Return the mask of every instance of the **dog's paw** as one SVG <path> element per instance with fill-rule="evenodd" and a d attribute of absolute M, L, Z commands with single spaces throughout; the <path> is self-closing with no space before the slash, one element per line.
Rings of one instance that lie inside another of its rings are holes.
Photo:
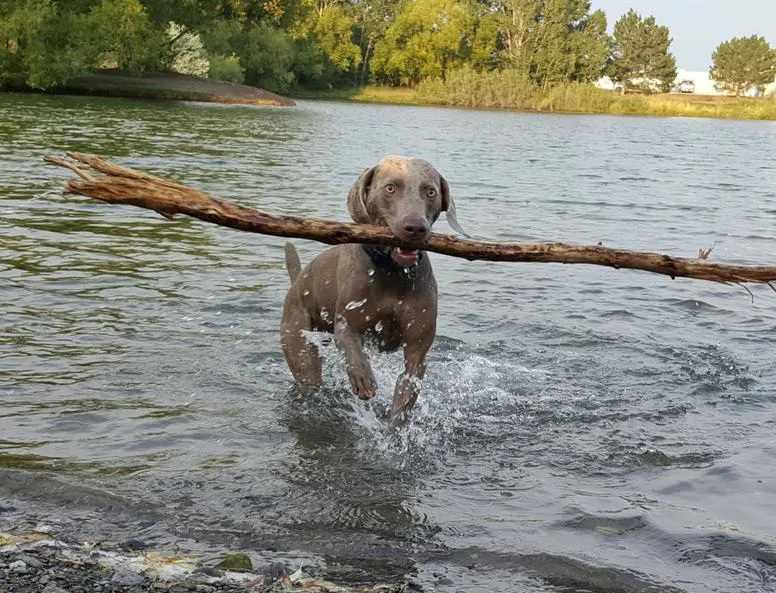
<path fill-rule="evenodd" d="M 366 400 L 370 399 L 376 394 L 377 388 L 377 383 L 371 370 L 368 365 L 348 367 L 348 374 L 353 393 L 361 400 Z"/>

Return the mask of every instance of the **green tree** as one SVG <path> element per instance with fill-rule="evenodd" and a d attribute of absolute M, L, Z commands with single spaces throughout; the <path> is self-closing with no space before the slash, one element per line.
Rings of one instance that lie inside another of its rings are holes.
<path fill-rule="evenodd" d="M 484 5 L 495 21 L 498 32 L 499 65 L 522 72 L 543 88 L 574 81 L 588 81 L 600 78 L 610 52 L 610 40 L 606 32 L 606 17 L 602 11 L 591 12 L 590 0 L 504 0 L 493 4 L 488 3 Z"/>
<path fill-rule="evenodd" d="M 52 0 L 8 0 L 0 4 L 0 63 L 5 76 L 21 76 L 31 87 L 44 89 L 63 84 L 75 76 L 101 67 L 114 66 L 134 71 L 157 70 L 165 66 L 171 57 L 169 38 L 165 35 L 166 22 L 162 28 L 154 27 L 141 0 L 75 0 L 65 3 Z"/>
<path fill-rule="evenodd" d="M 624 93 L 626 88 L 635 88 L 648 93 L 657 90 L 667 92 L 673 86 L 677 72 L 675 58 L 669 51 L 671 40 L 668 27 L 657 25 L 654 16 L 642 17 L 632 9 L 617 21 L 614 28 L 613 57 L 610 69 L 610 75 L 616 81 L 622 83 Z"/>
<path fill-rule="evenodd" d="M 612 39 L 607 33 L 607 19 L 605 13 L 601 10 L 596 10 L 579 21 L 579 23 L 573 33 L 571 46 L 576 59 L 572 80 L 579 82 L 596 82 L 604 73 L 612 48 Z"/>
<path fill-rule="evenodd" d="M 590 12 L 590 0 L 543 0 L 537 22 L 529 35 L 527 46 L 530 52 L 527 58 L 532 79 L 543 89 L 574 81 L 589 81 L 599 79 L 605 66 L 609 48 L 609 39 L 606 33 L 606 18 L 602 11 Z"/>
<path fill-rule="evenodd" d="M 540 21 L 541 11 L 543 0 L 503 0 L 492 5 L 499 33 L 503 62 L 505 66 L 527 72 L 530 66 L 530 56 L 532 52 L 529 46 L 531 37 Z M 490 8 L 490 4 L 486 2 L 486 8 Z"/>
<path fill-rule="evenodd" d="M 235 41 L 236 53 L 240 58 L 240 64 L 244 70 L 246 83 L 263 87 L 276 92 L 284 92 L 289 90 L 295 82 L 295 76 L 292 70 L 294 60 L 295 48 L 294 41 L 285 30 L 265 24 L 258 24 L 242 31 Z"/>
<path fill-rule="evenodd" d="M 3 78 L 21 77 L 32 87 L 44 89 L 63 83 L 78 74 L 88 71 L 96 56 L 96 50 L 91 46 L 85 14 L 48 0 L 31 1 L 27 0 L 13 0 L 0 6 L 0 64 Z"/>
<path fill-rule="evenodd" d="M 376 45 L 372 63 L 374 71 L 385 76 L 387 80 L 413 86 L 425 78 L 444 77 L 448 70 L 464 60 L 467 55 L 469 44 L 475 30 L 475 14 L 470 4 L 453 0 L 408 0 L 387 31 L 384 38 Z"/>
<path fill-rule="evenodd" d="M 398 3 L 394 0 L 352 0 L 350 4 L 349 13 L 353 22 L 356 41 L 359 47 L 361 55 L 361 67 L 357 82 L 362 84 L 366 83 L 370 62 L 373 56 L 375 47 L 384 37 L 387 31 L 393 22 Z"/>
<path fill-rule="evenodd" d="M 734 92 L 737 97 L 753 87 L 761 90 L 776 79 L 776 52 L 763 37 L 753 35 L 749 37 L 739 38 L 735 37 L 719 45 L 712 55 L 712 65 L 709 73 L 711 79 L 715 81 L 715 88 L 720 91 Z"/>
<path fill-rule="evenodd" d="M 485 71 L 499 68 L 502 64 L 502 50 L 500 40 L 498 17 L 491 7 L 479 4 L 475 6 L 476 13 L 475 30 L 470 42 L 469 54 L 467 62 L 478 71 Z"/>
<path fill-rule="evenodd" d="M 162 70 L 174 58 L 169 37 L 166 32 L 168 22 L 159 27 L 154 27 L 142 0 L 102 0 L 89 11 L 88 20 L 92 47 L 97 50 L 100 56 L 98 65 L 102 67 L 109 66 L 132 72 L 142 72 Z"/>
<path fill-rule="evenodd" d="M 318 14 L 313 30 L 321 49 L 334 66 L 343 71 L 347 71 L 358 66 L 362 58 L 359 47 L 353 43 L 352 20 L 346 15 L 341 6 L 337 5 L 329 5 L 323 7 Z"/>

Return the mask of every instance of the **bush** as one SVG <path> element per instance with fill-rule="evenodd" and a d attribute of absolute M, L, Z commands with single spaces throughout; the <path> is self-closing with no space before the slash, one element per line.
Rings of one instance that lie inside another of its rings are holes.
<path fill-rule="evenodd" d="M 500 71 L 478 72 L 469 66 L 464 66 L 450 72 L 444 80 L 438 78 L 422 81 L 418 86 L 418 100 L 422 102 L 484 108 L 534 109 L 539 98 L 539 91 L 529 80 L 525 72 L 509 69 Z"/>
<path fill-rule="evenodd" d="M 203 42 L 198 34 L 183 29 L 183 27 L 174 22 L 170 22 L 167 29 L 167 33 L 171 41 L 170 49 L 171 55 L 170 69 L 175 72 L 202 77 L 206 77 L 209 72 L 209 61 L 204 50 Z"/>
<path fill-rule="evenodd" d="M 261 87 L 274 92 L 285 92 L 294 85 L 295 76 L 291 69 L 294 62 L 294 43 L 287 31 L 261 24 L 245 30 L 241 37 L 242 42 L 237 53 L 244 68 L 245 80 L 248 84 Z"/>
<path fill-rule="evenodd" d="M 606 113 L 610 111 L 613 104 L 622 98 L 614 96 L 612 92 L 598 88 L 591 84 L 581 83 L 572 83 L 551 88 L 542 99 L 538 108 L 543 111 L 588 112 Z"/>
<path fill-rule="evenodd" d="M 235 83 L 243 83 L 245 79 L 243 69 L 240 65 L 240 58 L 234 54 L 230 56 L 218 55 L 210 56 L 209 63 L 208 78 L 223 81 Z"/>

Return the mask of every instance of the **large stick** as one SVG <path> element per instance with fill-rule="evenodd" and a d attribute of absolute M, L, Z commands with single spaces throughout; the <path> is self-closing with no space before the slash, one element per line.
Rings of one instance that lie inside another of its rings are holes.
<path fill-rule="evenodd" d="M 403 243 L 385 227 L 277 214 L 239 206 L 230 202 L 214 198 L 204 192 L 135 170 L 114 165 L 95 156 L 66 153 L 75 161 L 103 174 L 98 176 L 71 162 L 52 156 L 43 157 L 46 162 L 68 168 L 80 178 L 67 180 L 67 191 L 111 203 L 128 204 L 154 210 L 168 218 L 176 214 L 183 214 L 205 221 L 241 230 L 277 236 L 309 239 L 328 244 L 360 243 L 415 248 L 420 246 Z M 684 277 L 726 283 L 769 283 L 776 280 L 776 266 L 751 266 L 716 264 L 705 261 L 709 251 L 699 253 L 699 259 L 679 258 L 657 253 L 616 249 L 600 246 L 571 245 L 560 243 L 500 243 L 465 240 L 434 232 L 423 247 L 429 251 L 472 260 L 590 264 L 642 270 L 677 277 Z"/>

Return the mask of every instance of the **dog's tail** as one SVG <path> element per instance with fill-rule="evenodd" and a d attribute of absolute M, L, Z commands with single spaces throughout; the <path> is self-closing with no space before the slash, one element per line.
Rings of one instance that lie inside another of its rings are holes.
<path fill-rule="evenodd" d="M 288 273 L 292 283 L 295 281 L 301 271 L 302 267 L 298 253 L 294 246 L 291 242 L 285 242 L 285 260 Z"/>

